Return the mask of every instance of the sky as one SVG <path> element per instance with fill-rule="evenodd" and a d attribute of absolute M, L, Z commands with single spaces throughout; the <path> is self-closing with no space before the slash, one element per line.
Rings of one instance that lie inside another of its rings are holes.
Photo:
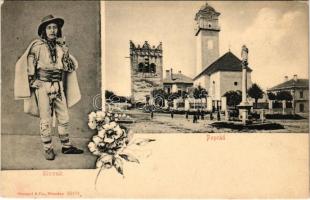
<path fill-rule="evenodd" d="M 220 56 L 230 51 L 240 58 L 241 47 L 244 43 L 249 49 L 249 65 L 253 71 L 251 80 L 265 89 L 269 88 L 284 81 L 284 76 L 292 78 L 295 73 L 300 78 L 308 78 L 308 3 L 304 2 L 288 1 L 275 2 L 269 1 L 208 1 L 208 4 L 220 13 L 219 22 L 221 29 L 219 36 Z M 125 1 L 120 2 L 108 0 L 105 4 L 105 44 L 104 48 L 105 58 L 106 89 L 114 91 L 117 95 L 130 96 L 130 73 L 129 40 L 141 45 L 146 41 L 151 45 L 157 46 L 159 42 L 163 42 L 163 71 L 172 68 L 175 72 L 181 70 L 183 74 L 193 78 L 197 74 L 196 69 L 196 42 L 194 17 L 199 8 L 204 5 L 205 1 L 161 1 L 153 2 L 133 1 L 135 2 Z"/>

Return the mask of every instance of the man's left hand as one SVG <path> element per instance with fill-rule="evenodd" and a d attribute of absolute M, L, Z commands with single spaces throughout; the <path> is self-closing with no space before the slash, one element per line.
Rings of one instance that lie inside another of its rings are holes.
<path fill-rule="evenodd" d="M 62 47 L 62 49 L 65 55 L 68 56 L 69 54 L 69 49 L 67 45 L 65 43 Z"/>

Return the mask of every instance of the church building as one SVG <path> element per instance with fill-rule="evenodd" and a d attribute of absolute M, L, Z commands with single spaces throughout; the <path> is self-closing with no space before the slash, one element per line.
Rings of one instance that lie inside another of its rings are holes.
<path fill-rule="evenodd" d="M 233 90 L 241 90 L 242 76 L 242 71 L 241 60 L 230 51 L 219 57 L 219 34 L 220 30 L 219 23 L 219 19 L 220 13 L 218 12 L 207 3 L 196 13 L 195 19 L 196 23 L 196 35 L 197 47 L 196 72 L 196 76 L 193 78 L 195 87 L 199 85 L 207 90 L 209 95 L 212 99 L 213 103 L 217 103 L 221 101 L 221 97 L 228 91 Z M 252 85 L 251 78 L 252 69 L 248 68 L 247 75 L 247 85 L 248 89 Z"/>

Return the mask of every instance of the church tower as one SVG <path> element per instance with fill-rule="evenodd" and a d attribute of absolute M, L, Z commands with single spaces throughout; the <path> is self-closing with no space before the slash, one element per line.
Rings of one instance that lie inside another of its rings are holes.
<path fill-rule="evenodd" d="M 131 40 L 130 43 L 130 55 L 131 77 L 131 93 L 132 101 L 135 102 L 147 103 L 151 95 L 152 90 L 163 86 L 163 72 L 162 45 L 161 41 L 157 47 L 153 46 L 151 47 L 146 40 L 142 47 L 139 45 L 136 46 Z"/>
<path fill-rule="evenodd" d="M 196 65 L 196 74 L 198 74 L 204 69 L 214 62 L 215 60 L 219 58 L 219 36 L 220 28 L 218 24 L 218 18 L 220 14 L 212 7 L 207 3 L 201 7 L 199 11 L 196 14 L 195 18 L 196 24 L 195 33 L 197 44 L 197 49 L 196 56 L 197 54 Z"/>

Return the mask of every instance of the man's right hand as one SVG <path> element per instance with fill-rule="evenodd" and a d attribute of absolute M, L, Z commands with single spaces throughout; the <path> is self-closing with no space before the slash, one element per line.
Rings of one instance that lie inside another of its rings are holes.
<path fill-rule="evenodd" d="M 40 81 L 35 79 L 34 76 L 29 76 L 29 83 L 31 88 L 37 88 L 35 89 L 39 88 L 41 83 L 40 82 Z"/>

